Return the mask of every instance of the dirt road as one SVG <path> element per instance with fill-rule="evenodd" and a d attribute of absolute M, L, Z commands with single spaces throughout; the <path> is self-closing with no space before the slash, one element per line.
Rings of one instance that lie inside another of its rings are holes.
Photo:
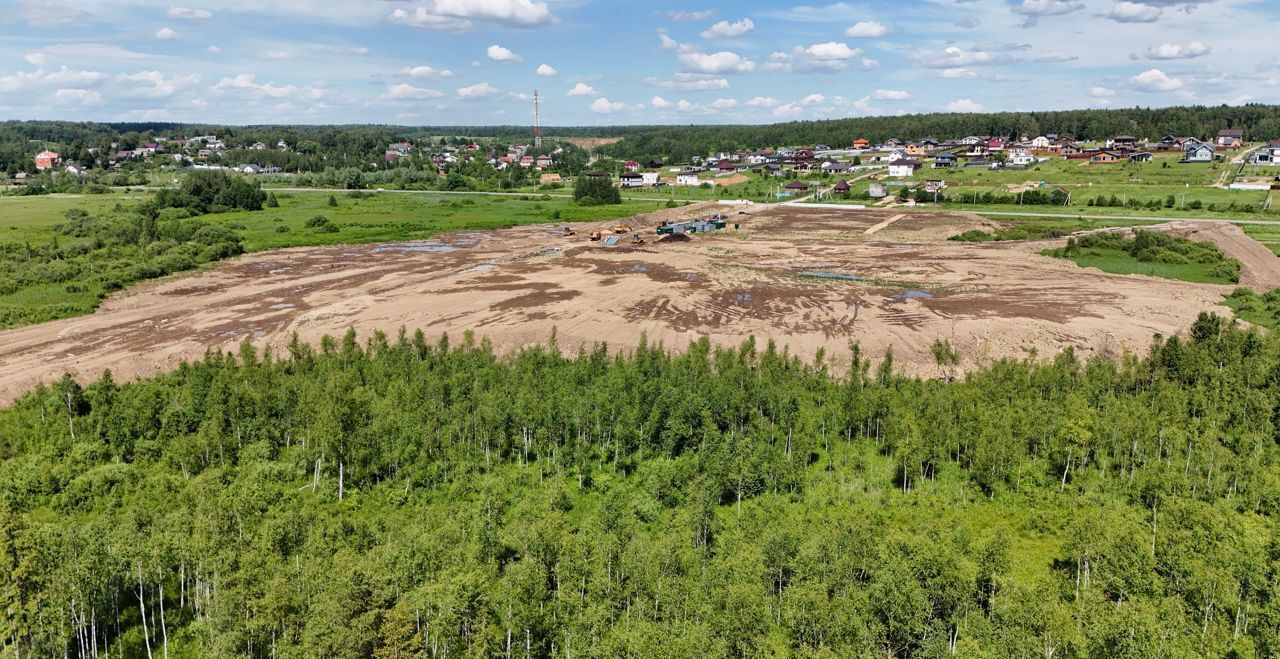
<path fill-rule="evenodd" d="M 1280 287 L 1280 258 L 1268 248 L 1248 236 L 1240 227 L 1228 224 L 1172 223 L 1172 230 L 1193 240 L 1213 242 L 1225 254 L 1242 262 L 1240 284 L 1261 292 Z"/>
<path fill-rule="evenodd" d="M 564 237 L 561 224 L 448 235 L 438 240 L 399 244 L 290 249 L 241 257 L 202 273 L 147 284 L 111 298 L 93 315 L 0 332 L 0 404 L 67 371 L 89 380 L 109 368 L 119 380 L 146 376 L 201 357 L 207 349 L 234 350 L 241 341 L 281 348 L 294 332 L 309 342 L 353 327 L 365 336 L 377 328 L 393 335 L 402 327 L 455 336 L 472 329 L 504 352 L 547 340 L 554 327 L 564 350 L 604 341 L 617 350 L 634 346 L 643 335 L 677 349 L 704 335 L 721 344 L 736 344 L 751 336 L 771 339 L 806 358 L 823 348 L 838 367 L 853 340 L 875 356 L 892 346 L 897 363 L 910 374 L 937 375 L 930 347 L 937 338 L 952 341 L 968 368 L 1002 358 L 1045 357 L 1071 345 L 1084 355 L 1145 350 L 1154 334 L 1184 331 L 1200 311 L 1214 309 L 1228 288 L 1107 274 L 1037 254 L 1044 244 L 947 243 L 944 237 L 987 222 L 967 214 L 909 213 L 869 237 L 863 232 L 901 213 L 894 211 L 845 212 L 775 207 L 751 216 L 732 215 L 729 229 L 678 243 L 656 242 L 652 225 L 644 229 L 647 245 L 607 247 L 585 240 L 593 225 L 576 225 L 577 236 Z"/>

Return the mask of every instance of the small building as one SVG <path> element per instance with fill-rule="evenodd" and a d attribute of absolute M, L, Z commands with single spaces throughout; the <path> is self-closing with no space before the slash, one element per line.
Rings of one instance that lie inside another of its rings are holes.
<path fill-rule="evenodd" d="M 932 164 L 934 169 L 947 169 L 954 168 L 957 163 L 957 158 L 955 154 L 948 152 L 937 154 Z"/>
<path fill-rule="evenodd" d="M 1151 162 L 1153 157 L 1152 153 L 1143 151 L 1145 152 L 1138 152 L 1134 153 L 1129 156 L 1131 161 L 1138 162 Z"/>
<path fill-rule="evenodd" d="M 1006 163 L 1015 166 L 1027 166 L 1036 163 L 1036 159 L 1029 151 L 1024 148 L 1016 148 L 1006 151 Z"/>
<path fill-rule="evenodd" d="M 1082 149 L 1077 144 L 1070 142 L 1061 142 L 1059 148 L 1059 152 L 1065 157 L 1069 157 L 1076 156 L 1082 153 Z"/>
<path fill-rule="evenodd" d="M 840 180 L 833 187 L 833 191 L 837 193 L 847 193 L 851 190 L 851 186 L 848 182 L 844 180 Z"/>
<path fill-rule="evenodd" d="M 853 140 L 851 146 L 854 149 L 867 149 L 870 147 L 870 143 L 867 139 L 859 137 Z"/>
<path fill-rule="evenodd" d="M 887 197 L 888 195 L 886 186 L 882 183 L 871 183 L 868 192 L 869 196 L 876 199 L 881 199 Z"/>
<path fill-rule="evenodd" d="M 1216 144 L 1219 147 L 1230 149 L 1236 149 L 1243 146 L 1243 131 L 1238 129 L 1225 129 L 1219 131 Z"/>
<path fill-rule="evenodd" d="M 785 189 L 792 193 L 803 192 L 809 190 L 809 184 L 805 182 L 797 180 L 787 184 Z"/>
<path fill-rule="evenodd" d="M 888 168 L 888 175 L 891 177 L 904 178 L 908 178 L 914 175 L 916 170 L 920 168 L 920 163 L 913 159 L 899 159 L 889 163 Z"/>
<path fill-rule="evenodd" d="M 947 187 L 946 181 L 938 179 L 926 180 L 924 186 L 925 193 L 939 193 Z"/>
<path fill-rule="evenodd" d="M 562 183 L 562 176 L 557 173 L 545 173 L 540 176 L 539 182 L 543 185 L 557 183 Z"/>
<path fill-rule="evenodd" d="M 1122 155 L 1114 151 L 1101 150 L 1095 153 L 1090 157 L 1090 164 L 1110 164 L 1118 162 L 1123 159 Z"/>
<path fill-rule="evenodd" d="M 691 186 L 695 187 L 700 185 L 700 182 L 698 172 L 690 170 L 686 170 L 678 174 L 676 178 L 676 186 Z"/>
<path fill-rule="evenodd" d="M 623 168 L 625 172 L 631 173 L 638 172 L 641 168 L 640 163 L 632 160 L 624 163 Z"/>
<path fill-rule="evenodd" d="M 1188 146 L 1184 151 L 1184 156 L 1181 161 L 1184 163 L 1210 163 L 1214 161 L 1216 153 L 1213 147 L 1197 140 L 1194 144 L 1188 142 Z"/>
<path fill-rule="evenodd" d="M 710 218 L 663 224 L 657 228 L 657 234 L 662 235 L 688 234 L 695 233 L 705 233 L 726 228 L 726 221 L 716 214 Z"/>
<path fill-rule="evenodd" d="M 34 159 L 36 170 L 41 171 L 50 169 L 60 163 L 61 159 L 58 153 L 48 150 L 44 150 L 37 154 Z"/>
<path fill-rule="evenodd" d="M 554 164 L 553 159 L 547 155 L 541 155 L 536 158 L 535 165 L 536 168 L 541 170 L 551 168 Z"/>
<path fill-rule="evenodd" d="M 1127 135 L 1117 135 L 1107 139 L 1106 144 L 1107 149 L 1131 149 L 1135 148 L 1138 141 L 1138 137 Z"/>
<path fill-rule="evenodd" d="M 643 175 L 636 172 L 623 173 L 619 178 L 619 186 L 622 188 L 637 188 L 644 187 L 645 184 Z"/>

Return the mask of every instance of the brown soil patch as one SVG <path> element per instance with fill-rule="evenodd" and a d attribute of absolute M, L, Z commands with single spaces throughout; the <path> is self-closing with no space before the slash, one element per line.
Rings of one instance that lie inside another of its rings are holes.
<path fill-rule="evenodd" d="M 586 240 L 591 229 L 616 223 L 579 224 L 573 237 L 559 236 L 560 224 L 450 235 L 433 244 L 452 245 L 451 251 L 413 251 L 414 244 L 321 247 L 249 255 L 185 277 L 156 281 L 111 298 L 93 315 L 0 332 L 0 403 L 68 371 L 87 380 L 110 368 L 119 380 L 148 376 L 202 356 L 208 349 L 232 351 L 242 341 L 281 348 L 295 332 L 307 342 L 354 328 L 361 333 L 421 329 L 430 335 L 474 330 L 503 352 L 546 341 L 554 328 L 565 350 L 604 341 L 626 350 L 644 336 L 677 349 L 704 335 L 721 344 L 737 344 L 751 336 L 773 340 L 806 358 L 823 349 L 838 362 L 853 340 L 874 356 L 892 346 L 898 364 L 909 374 L 935 375 L 931 346 L 940 337 L 955 345 L 967 369 L 1002 357 L 1050 356 L 1069 346 L 1086 353 L 1144 350 L 1155 332 L 1171 335 L 1188 328 L 1200 311 L 1214 310 L 1228 288 L 1103 273 L 1037 254 L 1044 244 L 968 244 L 944 242 L 946 237 L 986 222 L 969 214 L 924 212 L 907 209 L 857 211 L 758 206 L 739 218 L 736 207 L 716 206 L 743 226 L 672 243 L 657 242 L 651 216 L 628 220 L 650 243 L 609 247 Z M 1255 250 L 1232 237 L 1230 227 L 1214 231 L 1227 251 L 1238 258 Z M 1261 281 L 1280 276 L 1261 255 L 1246 265 Z M 710 213 L 711 205 L 661 211 L 674 218 Z M 899 214 L 903 216 L 870 237 L 863 232 Z"/>

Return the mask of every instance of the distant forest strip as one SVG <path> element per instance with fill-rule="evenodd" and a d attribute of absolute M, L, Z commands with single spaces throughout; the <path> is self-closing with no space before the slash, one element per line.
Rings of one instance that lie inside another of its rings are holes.
<path fill-rule="evenodd" d="M 1082 361 L 1068 350 L 1051 361 L 1002 360 L 953 382 L 954 349 L 937 343 L 938 379 L 896 375 L 890 353 L 876 366 L 852 345 L 848 375 L 833 378 L 825 356 L 807 364 L 770 344 L 714 349 L 704 338 L 678 355 L 648 344 L 619 355 L 602 347 L 564 356 L 552 344 L 501 357 L 469 335 L 460 343 L 414 335 L 326 338 L 316 347 L 294 342 L 279 354 L 215 354 L 153 379 L 121 385 L 108 377 L 84 387 L 70 378 L 36 390 L 0 414 L 0 654 L 24 657 L 195 656 L 386 658 L 462 656 L 755 657 L 1256 657 L 1280 655 L 1280 489 L 1276 423 L 1280 402 L 1280 339 L 1205 314 L 1184 338 L 1155 338 L 1146 356 Z"/>
<path fill-rule="evenodd" d="M 720 150 L 751 149 L 769 146 L 826 144 L 835 147 L 848 146 L 856 136 L 878 142 L 891 138 L 916 139 L 931 135 L 941 139 L 978 135 L 1017 137 L 1054 133 L 1087 140 L 1103 139 L 1109 135 L 1128 134 L 1155 139 L 1167 134 L 1208 138 L 1227 128 L 1243 130 L 1247 141 L 1280 139 L 1280 105 L 1249 104 L 1241 106 L 1140 108 L 958 114 L 938 113 L 749 125 L 613 126 L 547 126 L 542 129 L 546 137 L 623 137 L 622 142 L 600 149 L 607 154 L 627 158 L 662 158 L 679 161 Z M 444 137 L 474 137 L 530 142 L 532 126 L 265 125 L 245 126 L 148 122 L 92 123 L 56 121 L 0 121 L 0 145 L 32 152 L 40 150 L 38 142 L 70 143 L 96 143 L 130 133 L 183 137 L 214 133 L 220 137 L 250 134 L 263 141 L 284 139 L 290 144 L 312 140 L 325 150 L 343 149 L 358 145 L 374 151 L 397 139 L 421 140 Z"/>

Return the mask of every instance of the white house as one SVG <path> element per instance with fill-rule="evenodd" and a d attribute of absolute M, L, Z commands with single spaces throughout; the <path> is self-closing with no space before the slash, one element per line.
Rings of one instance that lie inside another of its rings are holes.
<path fill-rule="evenodd" d="M 1183 162 L 1194 163 L 1204 163 L 1213 162 L 1215 155 L 1214 147 L 1198 140 L 1187 142 L 1184 146 L 1184 155 Z"/>
<path fill-rule="evenodd" d="M 643 185 L 650 186 L 657 186 L 659 179 L 659 172 L 641 172 L 640 174 L 643 180 Z"/>
<path fill-rule="evenodd" d="M 1052 144 L 1052 139 L 1042 135 L 1035 138 L 1030 141 L 1030 147 L 1033 149 L 1037 149 L 1042 150 L 1050 148 Z"/>
<path fill-rule="evenodd" d="M 698 173 L 694 171 L 685 171 L 678 174 L 676 178 L 676 185 L 681 186 L 696 186 L 700 185 Z"/>
<path fill-rule="evenodd" d="M 889 163 L 888 168 L 888 175 L 891 177 L 907 178 L 913 176 L 916 170 L 920 167 L 920 163 L 913 159 L 899 159 Z"/>
<path fill-rule="evenodd" d="M 643 174 L 631 172 L 622 174 L 619 178 L 619 186 L 622 188 L 639 188 L 645 185 Z"/>
<path fill-rule="evenodd" d="M 1011 165 L 1022 166 L 1033 164 L 1036 162 L 1036 158 L 1027 150 L 1022 148 L 1015 148 L 1007 151 L 1006 156 L 1006 162 Z"/>

